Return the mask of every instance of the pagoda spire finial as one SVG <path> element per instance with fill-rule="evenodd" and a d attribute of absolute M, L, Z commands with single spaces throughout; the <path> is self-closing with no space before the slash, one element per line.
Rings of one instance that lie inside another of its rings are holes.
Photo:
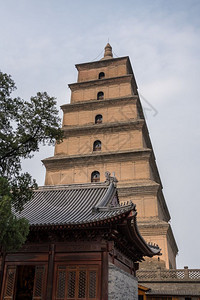
<path fill-rule="evenodd" d="M 106 46 L 105 45 L 104 58 L 103 56 L 102 60 L 109 59 L 113 58 L 112 48 L 110 44 L 108 42 Z"/>

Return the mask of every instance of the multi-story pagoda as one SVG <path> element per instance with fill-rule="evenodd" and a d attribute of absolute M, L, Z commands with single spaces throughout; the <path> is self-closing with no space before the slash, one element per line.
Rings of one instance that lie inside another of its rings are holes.
<path fill-rule="evenodd" d="M 158 244 L 162 251 L 162 256 L 159 263 L 168 268 L 176 268 L 176 256 L 178 249 L 169 223 L 170 215 L 162 191 L 162 185 L 157 168 L 153 151 L 142 109 L 134 76 L 129 57 L 113 58 L 111 45 L 106 44 L 104 56 L 100 61 L 77 64 L 78 76 L 77 82 L 69 85 L 71 92 L 71 103 L 62 106 L 64 139 L 61 144 L 56 145 L 54 156 L 43 161 L 46 168 L 46 185 L 78 184 L 104 181 L 104 173 L 108 171 L 114 174 L 119 181 L 118 186 L 118 192 L 121 201 L 131 200 L 136 205 L 138 213 L 138 221 L 140 232 L 147 242 Z"/>

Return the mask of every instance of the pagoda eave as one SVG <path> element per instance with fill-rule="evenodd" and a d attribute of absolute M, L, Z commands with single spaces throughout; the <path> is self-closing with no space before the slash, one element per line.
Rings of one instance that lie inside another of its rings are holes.
<path fill-rule="evenodd" d="M 93 68 L 100 67 L 105 67 L 111 64 L 112 62 L 116 64 L 117 63 L 123 61 L 128 61 L 130 65 L 130 61 L 129 56 L 123 56 L 125 57 L 113 58 L 108 59 L 104 60 L 101 60 L 90 62 L 83 63 L 77 64 L 74 66 L 76 67 L 78 71 L 88 69 L 88 67 L 95 67 Z"/>
<path fill-rule="evenodd" d="M 142 128 L 144 124 L 144 120 L 140 119 L 134 119 L 124 122 L 113 122 L 101 124 L 95 124 L 91 123 L 91 125 L 73 126 L 63 126 L 62 131 L 63 129 L 64 135 L 64 137 L 70 136 L 77 133 L 77 132 L 81 133 L 88 132 L 97 132 L 95 133 L 105 132 L 105 131 L 113 129 L 114 132 L 117 128 L 117 130 L 120 131 L 136 129 L 142 129 Z"/>
<path fill-rule="evenodd" d="M 83 101 L 72 103 L 62 105 L 61 108 L 63 111 L 64 112 L 69 112 L 79 110 L 80 108 L 83 109 L 83 108 L 86 109 L 91 110 L 91 108 L 97 108 L 95 107 L 101 108 L 101 107 L 118 105 L 120 103 L 126 104 L 130 102 L 130 101 L 135 104 L 138 99 L 138 95 L 130 95 L 132 96 L 128 96 L 119 98 L 120 97 L 109 99 L 98 100 L 96 99 L 92 99 L 88 101 Z"/>
<path fill-rule="evenodd" d="M 129 83 L 134 79 L 132 74 L 130 74 L 128 75 L 120 76 L 116 77 L 101 79 L 103 80 L 96 79 L 98 80 L 93 80 L 81 82 L 74 83 L 68 84 L 69 88 L 73 91 L 82 88 L 87 88 L 92 87 L 93 89 L 96 85 L 98 87 L 103 86 L 107 86 L 108 84 L 112 85 L 112 84 Z"/>
<path fill-rule="evenodd" d="M 139 150 L 129 151 L 101 152 L 97 153 L 95 152 L 88 155 L 88 154 L 68 156 L 64 155 L 59 155 L 42 160 L 42 161 L 46 167 L 51 167 L 49 166 L 56 168 L 64 166 L 78 163 L 79 164 L 86 164 L 84 163 L 91 164 L 96 163 L 99 159 L 102 163 L 102 160 L 106 161 L 110 161 L 116 160 L 116 158 L 120 161 L 126 161 L 126 160 L 131 158 L 132 156 L 136 160 L 145 159 L 149 159 L 152 151 L 151 149 L 137 149 Z"/>

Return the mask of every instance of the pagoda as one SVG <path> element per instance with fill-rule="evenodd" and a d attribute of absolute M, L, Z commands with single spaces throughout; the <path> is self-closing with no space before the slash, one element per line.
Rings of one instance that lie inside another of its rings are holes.
<path fill-rule="evenodd" d="M 176 257 L 178 250 L 170 224 L 170 216 L 162 190 L 162 185 L 142 108 L 135 78 L 130 61 L 129 56 L 114 58 L 112 52 L 112 48 L 108 42 L 105 48 L 104 57 L 99 61 L 77 64 L 78 78 L 76 83 L 68 84 L 71 91 L 71 103 L 62 105 L 63 115 L 63 123 L 62 127 L 64 134 L 63 142 L 56 145 L 54 156 L 43 160 L 46 170 L 45 185 L 54 185 L 100 183 L 105 181 L 104 172 L 108 171 L 118 179 L 118 194 L 121 202 L 131 201 L 136 205 L 138 213 L 138 222 L 140 233 L 149 244 L 158 244 L 161 249 L 162 257 L 146 260 L 146 264 L 160 265 L 168 269 L 176 269 Z"/>

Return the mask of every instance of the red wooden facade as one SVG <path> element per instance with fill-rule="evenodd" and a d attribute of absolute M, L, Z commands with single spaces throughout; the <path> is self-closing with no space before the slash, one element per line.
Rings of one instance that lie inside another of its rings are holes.
<path fill-rule="evenodd" d="M 107 299 L 107 273 L 108 257 L 107 244 L 89 243 L 68 245 L 70 244 L 65 243 L 61 244 L 41 245 L 32 245 L 21 250 L 20 252 L 7 255 L 5 260 L 3 281 L 1 299 L 54 299 L 58 300 L 63 299 Z M 20 276 L 24 283 L 24 289 L 19 284 Z M 33 276 L 30 276 L 30 272 L 33 272 Z M 22 266 L 25 270 L 20 270 Z"/>
<path fill-rule="evenodd" d="M 93 183 L 93 187 L 66 188 L 61 190 L 50 188 L 36 192 L 36 198 L 25 207 L 23 216 L 29 216 L 30 225 L 30 232 L 26 243 L 17 253 L 1 253 L 1 299 L 30 300 L 53 300 L 93 300 L 108 299 L 108 283 L 109 263 L 115 264 L 119 268 L 130 274 L 136 275 L 137 263 L 142 260 L 144 255 L 152 256 L 160 251 L 151 249 L 144 241 L 137 230 L 135 206 L 131 203 L 120 206 L 117 198 L 116 189 L 114 184 L 101 186 Z M 72 193 L 76 195 L 74 205 L 78 203 L 77 212 L 72 205 L 73 201 L 67 195 Z M 85 200 L 82 194 L 87 195 L 89 190 L 90 198 L 86 207 Z M 64 217 L 65 222 L 57 221 Z M 78 211 L 83 213 L 77 217 Z M 97 199 L 94 201 L 95 194 Z M 60 198 L 56 199 L 58 194 Z"/>

